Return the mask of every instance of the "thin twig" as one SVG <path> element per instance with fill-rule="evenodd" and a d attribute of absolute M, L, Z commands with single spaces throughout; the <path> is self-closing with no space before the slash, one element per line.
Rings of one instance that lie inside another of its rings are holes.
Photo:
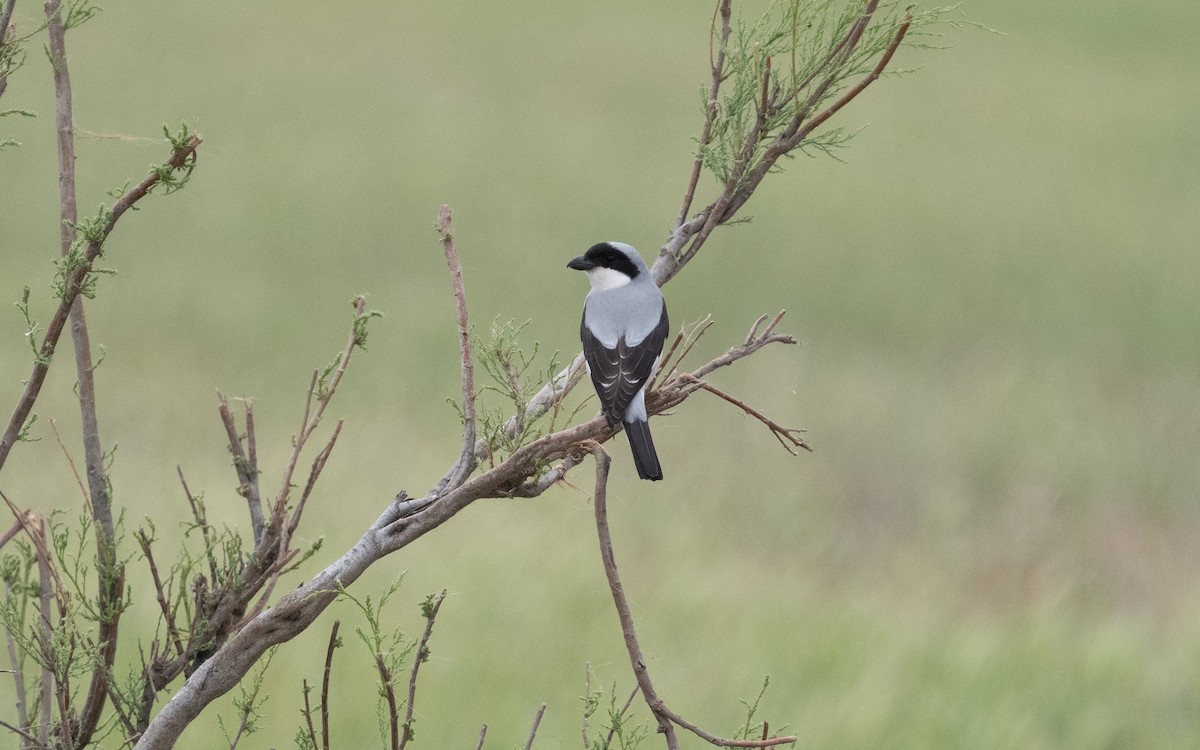
<path fill-rule="evenodd" d="M 217 566 L 213 550 L 213 541 L 211 537 L 211 528 L 207 522 L 206 513 L 202 503 L 190 490 L 180 466 L 177 464 L 177 472 L 194 520 L 196 524 L 200 529 L 204 542 L 205 554 L 209 564 L 210 574 L 210 580 L 214 581 L 218 580 Z"/>
<path fill-rule="evenodd" d="M 252 452 L 253 458 L 247 455 L 233 415 L 225 395 L 218 391 L 217 395 L 219 403 L 218 411 L 229 441 L 228 448 L 233 458 L 235 471 L 239 480 L 238 494 L 246 498 L 252 525 L 253 539 L 256 545 L 261 541 L 264 531 L 264 520 L 262 504 L 258 489 L 258 470 L 256 464 L 256 451 Z M 253 446 L 253 428 L 251 402 L 246 399 L 247 439 Z"/>
<path fill-rule="evenodd" d="M 307 682 L 307 678 L 302 678 L 302 689 L 304 705 L 303 711 L 309 740 L 312 747 L 316 748 L 316 738 L 315 729 L 312 720 L 312 712 L 309 695 L 311 689 Z"/>
<path fill-rule="evenodd" d="M 182 639 L 178 630 L 159 571 L 153 556 L 151 540 L 144 531 L 140 530 L 134 535 L 149 566 L 155 591 L 156 599 L 159 605 L 168 637 L 176 649 L 177 655 L 182 655 L 184 651 Z"/>
<path fill-rule="evenodd" d="M 612 546 L 611 533 L 607 522 L 606 491 L 610 460 L 606 452 L 596 443 L 585 446 L 596 460 L 596 480 L 593 502 L 603 565 L 620 622 L 627 650 L 638 685 L 647 705 L 658 721 L 659 729 L 665 736 L 669 750 L 678 750 L 678 739 L 674 730 L 674 724 L 686 729 L 712 744 L 724 747 L 765 747 L 796 742 L 796 737 L 775 738 L 766 740 L 738 740 L 719 737 L 706 732 L 669 709 L 654 689 L 636 633 L 632 613 L 618 571 Z"/>
<path fill-rule="evenodd" d="M 590 750 L 590 744 L 588 736 L 588 720 L 590 712 L 591 692 L 591 678 L 590 661 L 585 663 L 585 680 L 584 709 L 582 713 L 582 719 L 581 732 L 584 750 Z"/>
<path fill-rule="evenodd" d="M 326 444 L 314 459 L 310 472 L 303 491 L 286 528 L 286 532 L 281 539 L 281 551 L 286 549 L 287 543 L 298 527 L 307 501 L 311 494 L 331 454 L 345 421 L 339 419 L 330 438 Z"/>
<path fill-rule="evenodd" d="M 433 601 L 427 611 L 425 628 L 418 644 L 410 674 L 405 718 L 403 726 L 403 732 L 399 746 L 401 750 L 406 746 L 412 735 L 413 716 L 418 673 L 421 664 L 428 660 L 429 653 L 428 643 L 431 636 L 435 620 L 441 605 L 447 594 L 447 590 L 443 590 Z"/>
<path fill-rule="evenodd" d="M 322 385 L 315 370 L 311 382 L 300 432 L 296 436 L 292 453 L 285 469 L 280 491 L 276 498 L 272 512 L 271 525 L 281 524 L 292 484 L 292 479 L 300 454 L 312 433 L 319 424 L 344 375 L 355 348 L 359 342 L 358 321 L 363 317 L 365 310 L 365 297 L 360 295 L 353 300 L 354 316 L 346 344 L 328 381 L 323 384 L 323 390 L 317 394 L 317 387 Z M 310 406 L 315 395 L 317 403 L 315 413 L 310 417 Z"/>
<path fill-rule="evenodd" d="M 700 388 L 711 393 L 736 406 L 768 427 L 772 433 L 784 448 L 794 456 L 798 455 L 793 446 L 811 452 L 813 449 L 803 439 L 804 430 L 796 428 L 788 428 L 780 425 L 735 397 L 728 394 L 705 381 L 695 378 L 689 374 L 684 374 L 680 377 L 686 382 L 696 383 Z"/>
<path fill-rule="evenodd" d="M 24 528 L 20 520 L 16 520 L 10 529 L 2 535 L 0 535 L 0 549 L 1 549 Z"/>
<path fill-rule="evenodd" d="M 487 732 L 488 726 L 485 722 L 481 728 L 477 744 L 475 750 L 481 750 L 483 747 L 485 739 Z"/>
<path fill-rule="evenodd" d="M 321 704 L 321 716 L 322 750 L 330 750 L 329 713 L 329 687 L 332 663 L 335 649 L 338 643 L 337 637 L 340 626 L 340 620 L 335 620 L 331 628 L 325 661 L 322 681 Z"/>
<path fill-rule="evenodd" d="M 35 743 L 40 743 L 39 739 L 19 728 L 0 719 L 0 727 L 7 729 L 23 738 L 26 742 Z M 26 747 L 23 743 L 21 747 Z"/>
<path fill-rule="evenodd" d="M 53 433 L 60 448 L 68 464 L 80 490 L 90 515 L 92 512 L 91 499 L 76 466 L 76 465 L 57 428 L 56 421 L 53 417 L 49 421 Z"/>
<path fill-rule="evenodd" d="M 27 727 L 28 723 L 26 696 L 26 691 L 22 661 L 17 652 L 14 636 L 10 630 L 5 629 L 6 643 L 10 663 L 12 667 L 11 672 L 14 679 L 15 704 L 18 726 Z M 5 594 L 5 602 L 10 599 L 12 592 L 12 583 L 7 578 L 4 582 Z M 13 527 L 19 531 L 22 527 L 18 521 Z"/>
<path fill-rule="evenodd" d="M 53 639 L 53 628 L 51 606 L 51 570 L 45 536 L 44 518 L 37 514 L 28 511 L 25 515 L 27 522 L 26 529 L 33 539 L 38 568 L 38 584 L 40 615 L 40 635 L 48 649 Z M 40 711 L 38 735 L 40 746 L 48 746 L 49 734 L 51 727 L 51 704 L 53 688 L 53 675 L 49 666 L 43 666 L 41 671 L 39 707 Z"/>
<path fill-rule="evenodd" d="M 835 102 L 815 117 L 805 126 L 798 131 L 789 141 L 797 144 L 865 90 L 872 83 L 879 79 L 901 44 L 913 20 L 911 14 L 907 14 L 892 39 L 882 56 L 870 73 L 853 87 L 847 91 Z"/>
<path fill-rule="evenodd" d="M 455 300 L 460 354 L 463 401 L 463 446 L 459 459 L 439 485 L 437 493 L 460 486 L 473 471 L 476 464 L 476 438 L 477 430 L 473 365 L 466 297 L 461 266 L 455 246 L 451 207 L 447 205 L 441 205 L 438 228 L 445 256 L 451 275 L 453 293 Z"/>
<path fill-rule="evenodd" d="M 635 686 L 617 714 L 618 719 L 622 718 L 629 709 L 640 690 L 640 686 Z M 604 743 L 603 748 L 607 749 L 610 745 L 615 734 L 618 723 L 614 721 L 610 727 Z"/>
<path fill-rule="evenodd" d="M 399 750 L 400 744 L 400 728 L 398 710 L 393 682 L 393 677 L 384 660 L 383 655 L 377 652 L 374 657 L 381 683 L 381 687 L 388 706 L 388 716 L 390 727 L 390 750 Z"/>
<path fill-rule="evenodd" d="M 524 746 L 524 750 L 531 750 L 541 721 L 546 710 L 547 706 L 544 702 L 540 707 L 535 717 L 527 740 Z"/>
<path fill-rule="evenodd" d="M 697 153 L 685 192 L 683 202 L 675 223 L 676 228 L 682 226 L 687 218 L 702 171 L 704 150 L 710 143 L 712 125 L 717 116 L 717 99 L 721 83 L 724 79 L 724 68 L 726 57 L 726 49 L 731 30 L 731 0 L 720 0 L 718 7 L 713 16 L 713 31 L 710 35 L 710 59 L 712 71 L 712 79 L 705 107 L 705 119 L 697 145 Z M 711 48 L 712 38 L 715 34 L 716 19 L 719 14 L 722 24 L 720 41 L 714 62 Z"/>

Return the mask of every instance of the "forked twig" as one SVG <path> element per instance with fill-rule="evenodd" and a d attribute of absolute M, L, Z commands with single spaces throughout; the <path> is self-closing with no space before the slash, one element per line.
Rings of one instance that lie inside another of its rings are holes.
<path fill-rule="evenodd" d="M 794 456 L 799 454 L 792 447 L 800 448 L 809 452 L 813 450 L 804 440 L 802 436 L 805 430 L 797 428 L 788 428 L 780 425 L 740 400 L 726 393 L 707 382 L 694 377 L 690 373 L 685 373 L 680 376 L 683 381 L 695 383 L 702 389 L 711 393 L 736 406 L 768 427 L 772 433 L 784 448 Z"/>
<path fill-rule="evenodd" d="M 238 494 L 246 499 L 251 520 L 253 538 L 255 545 L 261 541 L 264 531 L 264 520 L 262 504 L 259 492 L 259 473 L 257 465 L 251 399 L 244 399 L 246 419 L 246 440 L 249 450 L 249 456 L 243 446 L 243 439 L 239 432 L 225 396 L 219 390 L 217 394 L 219 403 L 218 410 L 229 440 L 229 451 L 233 457 L 235 470 L 239 480 Z"/>

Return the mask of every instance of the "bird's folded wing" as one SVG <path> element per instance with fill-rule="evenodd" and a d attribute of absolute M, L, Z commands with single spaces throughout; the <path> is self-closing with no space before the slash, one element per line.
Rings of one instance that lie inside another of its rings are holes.
<path fill-rule="evenodd" d="M 658 325 L 642 340 L 635 345 L 627 345 L 623 336 L 619 339 L 615 348 L 607 348 L 593 335 L 586 325 L 581 326 L 581 339 L 591 378 L 600 399 L 602 408 L 608 420 L 615 423 L 622 420 L 630 403 L 652 374 L 656 361 L 662 350 L 669 328 L 667 313 L 664 305 Z"/>

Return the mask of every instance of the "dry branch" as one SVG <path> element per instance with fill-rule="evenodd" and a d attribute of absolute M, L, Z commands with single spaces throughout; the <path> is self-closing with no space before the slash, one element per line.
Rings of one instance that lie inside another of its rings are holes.
<path fill-rule="evenodd" d="M 688 730 L 710 743 L 722 747 L 766 747 L 797 742 L 798 738 L 793 736 L 760 740 L 738 740 L 719 737 L 705 731 L 668 708 L 655 691 L 636 633 L 633 616 L 619 574 L 612 545 L 611 533 L 607 522 L 606 495 L 610 458 L 599 444 L 593 443 L 586 446 L 596 461 L 596 476 L 593 500 L 597 529 L 603 565 L 620 623 L 626 647 L 638 686 L 649 708 L 658 721 L 659 731 L 664 734 L 669 750 L 678 750 L 678 739 L 674 730 L 675 725 Z"/>
<path fill-rule="evenodd" d="M 477 463 L 476 442 L 477 425 L 475 399 L 474 372 L 466 298 L 461 266 L 455 246 L 451 207 L 443 204 L 440 209 L 438 228 L 447 264 L 451 274 L 452 287 L 456 308 L 461 368 L 461 377 L 463 397 L 462 413 L 463 423 L 463 445 L 459 458 L 439 484 L 432 494 L 439 495 L 448 488 L 455 488 L 461 485 L 474 469 Z"/>
<path fill-rule="evenodd" d="M 340 620 L 335 620 L 332 626 L 329 638 L 326 655 L 322 680 L 321 701 L 321 714 L 322 750 L 330 750 L 329 713 L 329 685 L 334 652 L 338 644 L 338 631 L 340 627 Z"/>
<path fill-rule="evenodd" d="M 531 750 L 541 721 L 546 710 L 547 706 L 544 702 L 540 707 L 536 714 L 527 740 L 524 746 L 524 750 Z"/>

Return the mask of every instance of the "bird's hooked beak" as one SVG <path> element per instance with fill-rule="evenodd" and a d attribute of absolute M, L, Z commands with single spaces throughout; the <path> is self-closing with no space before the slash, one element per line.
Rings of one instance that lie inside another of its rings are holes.
<path fill-rule="evenodd" d="M 587 259 L 582 255 L 571 260 L 567 265 L 567 267 L 576 270 L 587 271 L 595 268 L 595 264 Z"/>

